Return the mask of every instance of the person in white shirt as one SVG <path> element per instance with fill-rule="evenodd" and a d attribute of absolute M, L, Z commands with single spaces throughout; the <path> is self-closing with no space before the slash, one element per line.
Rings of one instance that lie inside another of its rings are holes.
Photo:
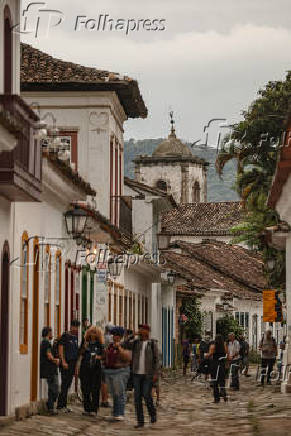
<path fill-rule="evenodd" d="M 133 376 L 135 406 L 137 421 L 136 429 L 144 426 L 143 398 L 147 407 L 150 418 L 152 424 L 156 423 L 157 417 L 156 409 L 153 402 L 152 391 L 153 384 L 158 380 L 158 369 L 159 363 L 157 342 L 149 339 L 150 328 L 147 324 L 139 326 L 139 339 L 134 341 L 132 345 L 132 354 Z"/>
<path fill-rule="evenodd" d="M 235 390 L 239 390 L 239 372 L 240 346 L 239 341 L 235 339 L 235 335 L 234 333 L 230 333 L 228 337 L 229 341 L 228 340 L 227 348 L 228 352 L 227 357 L 230 364 L 230 370 L 231 384 L 230 386 Z"/>

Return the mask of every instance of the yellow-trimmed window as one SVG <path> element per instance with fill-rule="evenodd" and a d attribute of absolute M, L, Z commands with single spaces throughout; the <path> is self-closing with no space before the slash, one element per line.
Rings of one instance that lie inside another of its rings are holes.
<path fill-rule="evenodd" d="M 28 354 L 28 307 L 29 285 L 29 240 L 27 232 L 24 232 L 22 236 L 21 247 L 20 273 L 20 315 L 19 330 L 19 334 L 20 354 Z"/>
<path fill-rule="evenodd" d="M 61 251 L 57 251 L 56 255 L 55 274 L 55 303 L 54 330 L 55 336 L 59 337 L 61 334 L 61 300 L 62 294 L 61 296 L 62 280 L 62 260 Z"/>

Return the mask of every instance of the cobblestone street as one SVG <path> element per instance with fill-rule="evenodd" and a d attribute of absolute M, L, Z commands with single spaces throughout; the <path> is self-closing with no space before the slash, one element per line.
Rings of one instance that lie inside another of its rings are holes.
<path fill-rule="evenodd" d="M 240 392 L 230 392 L 229 402 L 216 405 L 212 401 L 212 392 L 202 384 L 197 382 L 191 383 L 188 376 L 186 380 L 180 377 L 162 382 L 161 404 L 159 408 L 158 423 L 151 427 L 147 424 L 142 431 L 134 429 L 135 419 L 131 396 L 127 409 L 126 421 L 122 423 L 108 423 L 104 418 L 108 413 L 109 409 L 101 409 L 99 418 L 86 418 L 81 415 L 82 409 L 80 404 L 72 405 L 73 413 L 56 417 L 38 416 L 22 421 L 16 422 L 0 431 L 0 436 L 24 435 L 28 434 L 61 436 L 66 435 L 84 435 L 88 436 L 103 435 L 117 435 L 124 436 L 136 433 L 147 435 L 154 433 L 168 436 L 198 434 L 205 436 L 211 436 L 221 433 L 227 436 L 237 434 L 241 436 L 255 435 L 272 436 L 285 436 L 290 435 L 291 421 L 291 398 L 280 393 L 278 386 L 257 387 L 253 375 L 249 378 L 242 378 Z"/>

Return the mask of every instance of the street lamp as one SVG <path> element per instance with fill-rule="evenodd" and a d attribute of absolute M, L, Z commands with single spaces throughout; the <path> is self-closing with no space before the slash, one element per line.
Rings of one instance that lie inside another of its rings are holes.
<path fill-rule="evenodd" d="M 108 267 L 110 276 L 115 279 L 120 276 L 122 268 L 122 261 L 119 260 L 119 257 L 110 257 L 108 261 Z"/>
<path fill-rule="evenodd" d="M 75 204 L 74 209 L 73 209 L 66 212 L 65 215 L 66 227 L 68 235 L 70 235 L 75 239 L 79 241 L 82 236 L 85 232 L 88 215 L 87 215 L 86 211 L 85 211 L 76 205 Z"/>

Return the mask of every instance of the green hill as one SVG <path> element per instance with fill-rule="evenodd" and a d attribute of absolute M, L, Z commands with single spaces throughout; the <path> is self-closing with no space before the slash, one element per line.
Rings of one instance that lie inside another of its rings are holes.
<path fill-rule="evenodd" d="M 195 147 L 192 151 L 194 155 L 204 159 L 209 163 L 207 179 L 208 201 L 212 201 L 216 202 L 223 201 L 236 201 L 240 199 L 232 188 L 234 184 L 236 169 L 236 164 L 233 160 L 225 166 L 224 173 L 222 181 L 217 174 L 214 165 L 216 157 L 216 150 L 211 148 L 199 148 Z M 144 154 L 151 155 L 154 150 L 162 140 L 162 138 L 154 139 L 136 140 L 132 139 L 125 141 L 125 175 L 128 177 L 134 178 L 134 165 L 133 160 L 137 155 Z"/>

